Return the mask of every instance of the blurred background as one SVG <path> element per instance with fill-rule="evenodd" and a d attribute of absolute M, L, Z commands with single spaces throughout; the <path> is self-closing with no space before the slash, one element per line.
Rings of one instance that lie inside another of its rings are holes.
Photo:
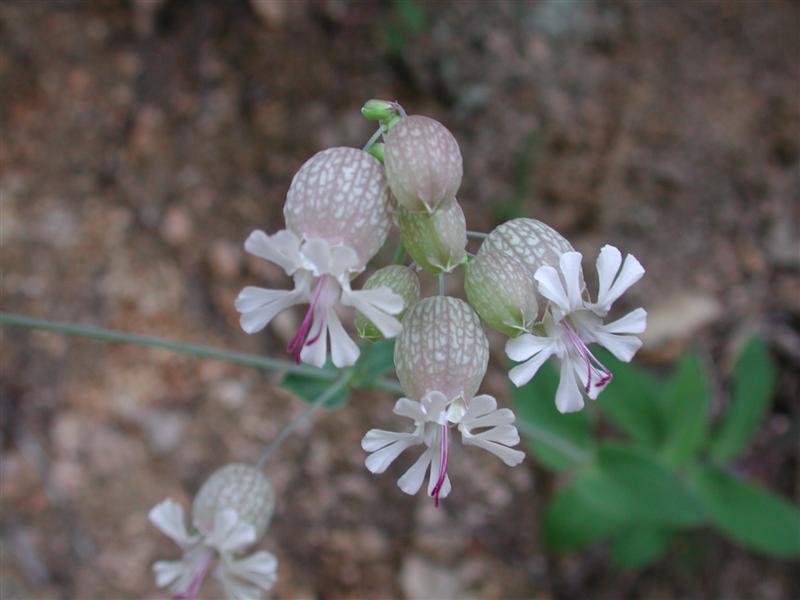
<path fill-rule="evenodd" d="M 244 284 L 282 286 L 280 270 L 243 254 L 242 242 L 252 229 L 282 229 L 282 206 L 291 176 L 312 153 L 333 145 L 361 146 L 375 128 L 358 114 L 367 98 L 398 99 L 409 112 L 433 116 L 454 132 L 465 159 L 460 199 L 470 230 L 488 231 L 507 218 L 530 215 L 557 227 L 590 262 L 605 242 L 637 255 L 648 275 L 626 297 L 627 307 L 646 306 L 651 320 L 637 364 L 659 377 L 690 348 L 709 373 L 708 412 L 713 422 L 727 408 L 733 364 L 744 339 L 757 332 L 765 341 L 777 374 L 773 400 L 730 468 L 796 504 L 800 488 L 800 241 L 800 4 L 784 0 L 580 1 L 133 0 L 76 2 L 4 2 L 0 7 L 0 142 L 2 310 L 131 331 L 280 357 L 300 313 L 286 313 L 261 335 L 247 336 L 239 328 L 233 300 Z M 167 496 L 186 503 L 212 470 L 231 460 L 250 461 L 304 405 L 278 384 L 275 373 L 158 350 L 2 327 L 2 490 L 0 591 L 3 598 L 159 598 L 150 570 L 153 560 L 175 557 L 178 549 L 146 522 L 148 509 Z M 372 426 L 395 428 L 391 393 L 358 391 L 345 408 L 316 415 L 267 467 L 279 497 L 275 520 L 262 544 L 280 559 L 276 598 L 792 599 L 800 597 L 798 564 L 751 550 L 702 525 L 675 537 L 656 561 L 633 569 L 614 566 L 607 542 L 556 554 L 541 541 L 544 509 L 570 477 L 547 470 L 533 455 L 513 470 L 481 452 L 459 451 L 450 469 L 456 490 L 438 511 L 426 496 L 406 497 L 395 485 L 406 459 L 378 478 L 365 471 L 359 439 Z M 483 388 L 506 406 L 511 402 L 501 337 L 492 335 L 493 360 Z M 603 440 L 620 434 L 601 418 L 594 431 Z M 461 274 L 448 277 L 448 288 L 459 295 Z M 204 598 L 219 594 L 208 584 Z"/>

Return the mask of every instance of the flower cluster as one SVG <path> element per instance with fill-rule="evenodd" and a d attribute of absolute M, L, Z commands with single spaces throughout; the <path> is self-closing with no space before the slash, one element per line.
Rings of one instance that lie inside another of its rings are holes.
<path fill-rule="evenodd" d="M 502 224 L 485 237 L 476 255 L 467 254 L 466 219 L 457 199 L 464 169 L 458 144 L 448 129 L 432 118 L 407 114 L 396 102 L 372 100 L 361 109 L 366 118 L 379 121 L 379 129 L 363 150 L 341 147 L 322 150 L 302 165 L 290 184 L 284 208 L 285 228 L 270 235 L 257 229 L 245 241 L 245 251 L 278 265 L 294 281 L 291 291 L 246 286 L 234 302 L 246 333 L 262 331 L 279 312 L 296 305 L 309 306 L 287 350 L 296 361 L 322 367 L 330 360 L 338 369 L 355 365 L 361 350 L 344 327 L 342 316 L 352 317 L 358 335 L 368 343 L 395 337 L 394 366 L 404 396 L 396 401 L 393 413 L 412 422 L 406 431 L 370 429 L 361 440 L 368 471 L 383 474 L 404 451 L 419 447 L 418 457 L 398 479 L 398 487 L 407 494 L 417 494 L 427 477 L 427 493 L 437 505 L 453 490 L 449 470 L 452 439 L 487 451 L 511 467 L 524 460 L 514 413 L 487 394 L 478 394 L 489 361 L 489 346 L 482 322 L 508 337 L 505 354 L 518 363 L 508 374 L 517 387 L 528 383 L 551 356 L 560 362 L 560 381 L 554 401 L 561 413 L 581 410 L 585 397 L 595 400 L 614 376 L 589 348 L 593 344 L 603 346 L 621 360 L 630 361 L 642 343 L 637 337 L 646 327 L 646 312 L 640 308 L 606 324 L 613 303 L 645 274 L 636 258 L 606 244 L 597 257 L 598 292 L 593 298 L 586 289 L 581 256 L 563 236 L 540 221 L 521 217 Z M 193 503 L 193 531 L 186 530 L 181 507 L 167 499 L 150 512 L 152 522 L 179 544 L 184 554 L 180 561 L 155 563 L 157 585 L 171 587 L 177 598 L 193 598 L 215 557 L 220 561 L 214 573 L 230 599 L 258 598 L 274 584 L 277 562 L 264 550 L 243 559 L 240 554 L 262 537 L 273 508 L 270 484 L 255 466 L 229 465 L 213 475 Z M 376 270 L 358 290 L 352 285 L 383 246 L 393 225 L 399 230 L 400 245 L 395 254 L 398 262 Z M 444 294 L 443 277 L 461 266 L 466 301 Z M 420 272 L 439 277 L 439 296 L 421 297 Z"/>

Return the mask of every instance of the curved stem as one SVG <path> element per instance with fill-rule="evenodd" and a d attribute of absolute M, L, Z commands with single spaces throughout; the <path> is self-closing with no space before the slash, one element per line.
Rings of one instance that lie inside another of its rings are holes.
<path fill-rule="evenodd" d="M 378 128 L 364 146 L 363 149 L 364 152 L 367 152 L 373 144 L 375 144 L 380 137 L 385 131 L 384 125 L 380 125 Z"/>
<path fill-rule="evenodd" d="M 119 342 L 161 348 L 192 355 L 217 359 L 260 368 L 276 370 L 321 379 L 334 380 L 338 376 L 335 372 L 304 365 L 296 365 L 287 361 L 210 347 L 168 340 L 152 336 L 139 335 L 92 326 L 39 319 L 16 314 L 0 313 L 0 325 L 6 325 L 24 327 L 81 336 L 111 342 Z"/>
<path fill-rule="evenodd" d="M 271 457 L 297 428 L 301 424 L 312 415 L 337 393 L 348 384 L 352 376 L 352 372 L 348 372 L 336 381 L 312 403 L 307 406 L 304 411 L 291 420 L 271 443 L 264 448 L 256 464 L 257 468 L 264 468 Z"/>

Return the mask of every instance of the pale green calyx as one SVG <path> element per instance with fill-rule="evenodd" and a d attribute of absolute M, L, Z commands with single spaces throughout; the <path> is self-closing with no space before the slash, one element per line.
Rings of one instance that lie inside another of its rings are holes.
<path fill-rule="evenodd" d="M 385 121 L 397 113 L 397 103 L 391 101 L 376 99 L 370 99 L 361 107 L 361 113 L 366 119 L 374 121 Z"/>
<path fill-rule="evenodd" d="M 575 251 L 569 241 L 551 227 L 538 220 L 527 218 L 517 218 L 502 224 L 493 230 L 483 242 L 479 250 L 478 255 L 488 252 L 500 252 L 514 257 L 526 265 L 532 279 L 539 267 L 546 266 L 558 267 L 560 257 L 563 253 Z"/>
<path fill-rule="evenodd" d="M 236 463 L 231 463 L 215 471 L 204 483 L 195 497 L 192 508 L 193 525 L 204 534 L 213 531 L 216 517 L 219 511 L 230 509 L 234 510 L 240 519 L 254 528 L 257 540 L 261 538 L 266 530 L 273 513 L 275 501 L 272 485 L 261 470 L 251 465 Z"/>
<path fill-rule="evenodd" d="M 511 255 L 493 251 L 484 251 L 468 262 L 464 287 L 469 302 L 483 320 L 494 329 L 510 337 L 529 331 L 537 320 L 539 306 L 534 278 L 530 276 L 527 266 Z"/>
<path fill-rule="evenodd" d="M 404 304 L 404 310 L 394 317 L 401 321 L 408 308 L 418 301 L 420 294 L 420 283 L 417 274 L 411 269 L 402 265 L 391 265 L 380 269 L 370 276 L 364 284 L 362 290 L 376 289 L 382 287 L 387 287 L 402 297 Z M 356 312 L 355 323 L 359 336 L 370 341 L 376 341 L 384 339 L 383 334 L 360 312 Z"/>
<path fill-rule="evenodd" d="M 449 401 L 461 396 L 467 403 L 476 393 L 485 374 L 488 363 L 488 342 L 478 317 L 469 305 L 460 299 L 444 296 L 435 296 L 422 299 L 411 307 L 404 318 L 403 330 L 397 339 L 394 356 L 395 367 L 399 381 L 408 398 L 420 400 L 430 391 L 442 392 Z"/>
<path fill-rule="evenodd" d="M 396 217 L 403 243 L 410 256 L 425 270 L 434 274 L 449 272 L 462 263 L 466 255 L 466 223 L 464 213 L 456 200 L 452 199 L 432 213 L 411 211 L 403 207 L 397 207 Z"/>

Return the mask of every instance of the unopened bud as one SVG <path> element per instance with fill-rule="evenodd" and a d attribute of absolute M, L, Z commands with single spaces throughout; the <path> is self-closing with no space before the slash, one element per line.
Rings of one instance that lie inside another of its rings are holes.
<path fill-rule="evenodd" d="M 389 185 L 400 206 L 412 211 L 432 212 L 443 203 L 454 198 L 460 186 L 463 173 L 463 161 L 457 142 L 451 132 L 439 122 L 425 116 L 413 115 L 408 117 L 394 127 L 385 136 L 385 165 Z"/>
<path fill-rule="evenodd" d="M 361 113 L 366 119 L 374 121 L 383 121 L 396 114 L 397 106 L 395 102 L 377 99 L 371 99 L 366 102 L 361 109 Z"/>
<path fill-rule="evenodd" d="M 216 470 L 204 483 L 195 497 L 192 508 L 194 526 L 204 534 L 208 534 L 213 530 L 215 518 L 219 510 L 234 509 L 241 520 L 253 526 L 256 532 L 256 539 L 260 539 L 266 530 L 273 513 L 275 500 L 272 486 L 261 470 L 251 465 L 233 463 Z"/>
<path fill-rule="evenodd" d="M 402 312 L 395 316 L 398 320 L 402 319 L 408 308 L 418 300 L 420 295 L 420 283 L 417 274 L 411 269 L 402 265 L 391 265 L 380 269 L 368 278 L 361 289 L 366 290 L 385 286 L 401 296 L 404 302 L 404 307 Z M 370 341 L 377 341 L 384 338 L 380 331 L 361 312 L 356 312 L 355 323 L 357 331 L 361 337 Z"/>
<path fill-rule="evenodd" d="M 464 261 L 467 241 L 465 216 L 456 199 L 452 199 L 432 213 L 410 211 L 402 207 L 397 207 L 396 216 L 403 244 L 410 255 L 424 270 L 434 274 L 449 272 Z"/>
<path fill-rule="evenodd" d="M 391 225 L 390 204 L 386 179 L 380 162 L 365 152 L 354 148 L 338 147 L 321 151 L 304 163 L 293 179 L 288 192 L 284 212 L 287 228 L 301 238 L 317 238 L 327 241 L 331 246 L 344 245 L 353 248 L 364 265 L 383 245 Z"/>
<path fill-rule="evenodd" d="M 469 302 L 483 320 L 493 328 L 510 337 L 514 337 L 529 329 L 538 318 L 538 303 L 535 282 L 526 265 L 511 255 L 492 251 L 484 251 L 468 262 L 464 287 Z"/>
<path fill-rule="evenodd" d="M 403 389 L 409 398 L 419 400 L 429 391 L 441 391 L 449 400 L 460 396 L 468 401 L 474 396 L 485 374 L 488 363 L 488 342 L 478 317 L 469 305 L 463 301 L 452 297 L 435 296 L 422 299 L 411 307 L 404 319 L 403 330 L 397 339 L 394 358 L 397 375 Z"/>

